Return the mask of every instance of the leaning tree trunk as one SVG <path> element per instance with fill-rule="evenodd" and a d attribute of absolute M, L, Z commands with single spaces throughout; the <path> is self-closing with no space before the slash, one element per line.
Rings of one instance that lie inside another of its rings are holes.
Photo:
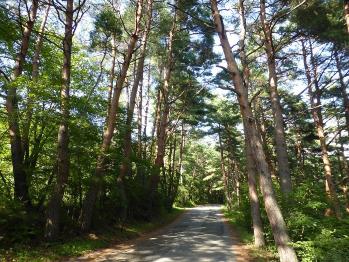
<path fill-rule="evenodd" d="M 280 100 L 277 88 L 277 76 L 276 67 L 275 52 L 273 42 L 271 27 L 266 17 L 266 13 L 265 0 L 260 0 L 260 15 L 261 23 L 263 28 L 264 36 L 264 44 L 267 56 L 268 67 L 269 75 L 269 93 L 273 115 L 274 121 L 274 134 L 276 154 L 281 191 L 285 194 L 289 194 L 292 190 L 290 171 L 288 157 L 286 141 L 285 134 L 285 129 L 283 121 L 282 109 L 281 107 Z"/>
<path fill-rule="evenodd" d="M 257 172 L 254 161 L 252 152 L 250 148 L 250 144 L 245 136 L 245 148 L 247 163 L 248 186 L 249 190 L 249 197 L 251 209 L 252 224 L 254 233 L 254 246 L 259 247 L 265 246 L 265 241 L 263 231 L 263 225 L 260 213 L 260 208 L 258 196 L 256 178 Z M 249 88 L 249 80 L 250 72 L 245 50 L 246 38 L 246 20 L 245 13 L 244 0 L 239 0 L 239 4 L 240 30 L 240 38 L 239 45 L 240 57 L 243 69 L 242 71 L 243 73 L 244 86 L 247 91 Z"/>
<path fill-rule="evenodd" d="M 62 77 L 61 100 L 61 118 L 58 133 L 57 165 L 57 171 L 56 183 L 50 200 L 48 204 L 47 211 L 46 226 L 45 237 L 48 239 L 55 239 L 59 233 L 60 211 L 63 196 L 69 173 L 69 134 L 68 130 L 69 114 L 69 97 L 71 73 L 71 64 L 72 46 L 73 28 L 74 0 L 68 0 L 66 5 L 65 16 L 65 35 L 63 41 L 63 60 Z"/>
<path fill-rule="evenodd" d="M 87 194 L 84 200 L 82 211 L 80 216 L 81 230 L 84 231 L 89 231 L 91 224 L 93 211 L 97 197 L 100 191 L 102 182 L 106 167 L 108 150 L 109 150 L 114 133 L 116 122 L 117 112 L 119 105 L 119 100 L 131 60 L 138 38 L 140 31 L 142 12 L 143 0 L 138 0 L 137 3 L 135 19 L 135 27 L 133 33 L 131 34 L 125 59 L 122 65 L 121 71 L 115 87 L 114 88 L 110 109 L 110 113 L 107 119 L 106 127 L 103 136 L 103 140 L 100 151 L 97 158 L 97 163 L 94 175 L 91 180 Z"/>
<path fill-rule="evenodd" d="M 321 103 L 320 90 L 317 75 L 317 64 L 313 55 L 312 46 L 310 41 L 310 52 L 312 69 L 313 73 L 314 81 L 312 81 L 310 68 L 307 62 L 307 54 L 305 45 L 303 40 L 302 42 L 303 62 L 307 79 L 311 110 L 312 115 L 316 128 L 320 143 L 321 150 L 322 154 L 322 159 L 324 167 L 325 183 L 325 187 L 326 193 L 337 218 L 341 218 L 341 213 L 338 199 L 335 187 L 332 176 L 332 172 L 331 165 L 328 153 L 325 135 L 324 130 L 324 124 L 321 109 Z M 315 87 L 315 93 L 313 90 L 312 86 L 313 82 Z"/>
<path fill-rule="evenodd" d="M 29 193 L 27 177 L 23 162 L 24 158 L 24 154 L 22 146 L 22 139 L 20 130 L 18 106 L 17 88 L 15 84 L 10 83 L 7 87 L 6 106 L 8 117 L 9 130 L 11 150 L 11 156 L 14 178 L 14 192 L 15 198 L 25 205 L 26 207 L 30 207 L 31 203 Z M 14 70 L 12 77 L 12 81 L 15 81 L 22 73 L 29 46 L 31 36 L 37 15 L 38 5 L 38 0 L 33 0 L 29 15 L 28 21 L 25 23 L 22 35 L 20 50 L 16 57 Z"/>
<path fill-rule="evenodd" d="M 159 112 L 160 116 L 157 135 L 157 152 L 155 162 L 155 170 L 152 175 L 150 184 L 151 195 L 154 195 L 158 185 L 160 179 L 160 175 L 161 169 L 164 165 L 164 161 L 166 141 L 166 137 L 170 108 L 169 99 L 169 95 L 170 81 L 172 72 L 173 62 L 173 45 L 174 39 L 177 29 L 177 8 L 175 8 L 175 12 L 173 17 L 172 26 L 169 35 L 166 64 L 164 68 L 164 77 L 163 84 L 161 89 L 163 106 L 162 112 Z"/>
<path fill-rule="evenodd" d="M 131 92 L 128 110 L 127 109 L 126 130 L 125 135 L 123 141 L 123 160 L 119 170 L 118 185 L 122 192 L 123 197 L 123 201 L 127 202 L 126 196 L 124 191 L 123 180 L 125 176 L 129 171 L 130 167 L 131 143 L 132 122 L 138 89 L 140 83 L 143 79 L 144 67 L 144 63 L 146 55 L 148 37 L 150 30 L 152 18 L 152 6 L 153 0 L 148 0 L 147 15 L 148 15 L 146 27 L 142 38 L 142 42 L 140 50 L 140 58 L 138 62 L 135 79 L 132 87 Z M 139 135 L 141 139 L 142 134 L 140 129 Z M 142 106 L 140 105 L 138 110 L 142 110 Z"/>
<path fill-rule="evenodd" d="M 248 97 L 248 90 L 244 87 L 243 80 L 232 52 L 224 27 L 222 18 L 219 13 L 217 5 L 217 0 L 211 0 L 211 5 L 215 27 L 219 37 L 228 67 L 228 71 L 232 79 L 235 89 L 240 107 L 240 111 L 242 116 L 245 134 L 255 161 L 256 167 L 260 175 L 260 185 L 264 200 L 265 207 L 272 230 L 274 238 L 278 251 L 280 257 L 280 261 L 285 262 L 289 262 L 298 261 L 294 250 L 290 243 L 289 237 L 287 232 L 286 225 L 276 199 L 272 184 L 270 173 L 263 148 L 260 139 L 260 135 L 256 127 L 255 122 L 249 102 Z"/>
<path fill-rule="evenodd" d="M 265 242 L 263 230 L 263 225 L 260 212 L 260 206 L 258 197 L 256 177 L 257 172 L 254 161 L 253 157 L 253 153 L 249 144 L 246 137 L 245 140 L 245 149 L 247 161 L 247 169 L 248 181 L 249 195 L 251 210 L 252 223 L 254 235 L 254 246 L 259 247 L 265 246 Z"/>

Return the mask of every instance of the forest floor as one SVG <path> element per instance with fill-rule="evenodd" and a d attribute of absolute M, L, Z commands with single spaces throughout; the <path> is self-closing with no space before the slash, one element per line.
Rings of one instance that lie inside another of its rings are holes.
<path fill-rule="evenodd" d="M 249 261 L 247 254 L 238 242 L 238 240 L 231 230 L 231 228 L 224 218 L 219 205 L 208 205 L 187 209 L 189 210 L 168 226 L 129 243 L 114 246 L 107 249 L 102 249 L 96 252 L 92 252 L 81 257 L 69 260 L 82 262 L 89 261 L 127 261 L 140 262 L 155 261 L 159 262 L 172 261 L 180 261 L 184 262 L 189 261 L 215 261 L 230 262 Z"/>

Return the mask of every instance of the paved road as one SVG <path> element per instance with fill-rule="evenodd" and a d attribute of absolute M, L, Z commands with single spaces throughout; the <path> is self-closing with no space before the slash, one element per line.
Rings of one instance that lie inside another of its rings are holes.
<path fill-rule="evenodd" d="M 176 222 L 164 229 L 159 234 L 148 238 L 137 243 L 129 249 L 124 250 L 110 249 L 93 258 L 93 261 L 112 261 L 119 262 L 123 261 L 138 262 L 173 262 L 171 261 L 192 262 L 196 261 L 205 262 L 235 262 L 232 250 L 232 241 L 230 236 L 228 226 L 222 220 L 222 215 L 220 211 L 220 206 L 211 205 L 192 208 L 187 212 Z M 80 261 L 84 261 L 82 258 Z"/>

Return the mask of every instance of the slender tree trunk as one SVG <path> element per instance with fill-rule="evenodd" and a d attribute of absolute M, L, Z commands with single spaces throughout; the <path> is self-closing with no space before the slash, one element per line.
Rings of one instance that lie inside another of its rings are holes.
<path fill-rule="evenodd" d="M 111 106 L 111 101 L 113 93 L 113 89 L 115 76 L 115 72 L 116 56 L 116 37 L 113 33 L 111 42 L 112 46 L 112 52 L 111 56 L 112 58 L 112 62 L 110 70 L 110 83 L 108 89 L 108 98 L 107 103 L 108 103 L 106 123 L 108 123 L 108 118 L 110 114 Z"/>
<path fill-rule="evenodd" d="M 97 163 L 95 173 L 91 180 L 89 189 L 85 198 L 80 218 L 81 226 L 81 231 L 88 231 L 91 225 L 94 206 L 98 195 L 100 191 L 102 182 L 106 167 L 107 159 L 107 154 L 110 147 L 113 136 L 116 123 L 117 112 L 119 105 L 119 100 L 133 53 L 139 36 L 142 14 L 143 0 L 138 0 L 136 5 L 135 26 L 134 30 L 130 38 L 126 55 L 122 67 L 120 75 L 114 88 L 110 110 L 110 114 L 108 115 L 106 127 L 103 136 L 103 140 L 99 154 L 97 158 Z"/>
<path fill-rule="evenodd" d="M 14 178 L 14 192 L 15 198 L 25 205 L 26 207 L 30 207 L 31 203 L 29 193 L 27 177 L 23 162 L 24 158 L 24 154 L 22 146 L 22 139 L 20 130 L 19 119 L 17 90 L 16 85 L 10 83 L 7 87 L 6 108 L 8 115 L 9 132 L 11 149 L 11 156 Z M 15 65 L 12 77 L 12 81 L 15 81 L 22 73 L 29 46 L 31 35 L 37 15 L 38 5 L 38 0 L 33 0 L 32 4 L 27 22 L 25 23 L 22 35 L 20 50 L 16 57 Z"/>
<path fill-rule="evenodd" d="M 61 100 L 61 118 L 58 133 L 57 164 L 57 172 L 56 183 L 50 200 L 48 204 L 47 212 L 45 236 L 48 239 L 53 239 L 57 237 L 59 233 L 60 211 L 65 187 L 68 179 L 69 171 L 69 134 L 68 130 L 69 116 L 69 94 L 70 90 L 71 68 L 72 45 L 73 31 L 74 0 L 67 0 L 65 14 L 65 35 L 63 41 L 63 60 L 62 77 Z M 83 8 L 80 5 L 79 8 Z"/>
<path fill-rule="evenodd" d="M 123 142 L 123 155 L 124 159 L 120 167 L 120 171 L 119 175 L 118 180 L 119 187 L 121 191 L 124 191 L 123 179 L 130 169 L 131 142 L 132 122 L 136 100 L 138 88 L 143 79 L 144 67 L 144 63 L 146 54 L 148 37 L 150 30 L 152 18 L 152 0 L 148 0 L 147 15 L 148 15 L 146 27 L 143 34 L 141 47 L 140 50 L 140 58 L 138 62 L 137 68 L 133 85 L 131 92 L 128 110 L 127 109 L 126 130 Z M 125 206 L 127 207 L 127 201 L 125 192 L 121 193 L 124 197 Z M 142 110 L 142 106 L 140 102 L 139 108 L 140 112 Z M 139 135 L 141 138 L 141 130 L 139 130 Z M 141 100 L 142 93 L 140 93 L 140 98 Z M 140 124 L 140 128 L 142 127 Z"/>
<path fill-rule="evenodd" d="M 269 76 L 269 93 L 271 104 L 274 120 L 274 127 L 275 131 L 274 134 L 276 154 L 278 165 L 278 169 L 281 191 L 285 194 L 289 194 L 292 190 L 292 186 L 290 172 L 287 149 L 285 134 L 285 129 L 283 121 L 282 109 L 281 107 L 280 100 L 277 88 L 277 76 L 276 67 L 275 52 L 273 42 L 271 27 L 266 17 L 266 13 L 265 0 L 260 0 L 260 17 L 263 29 L 264 35 L 264 43 L 267 56 Z"/>
<path fill-rule="evenodd" d="M 151 134 L 151 140 L 150 155 L 151 155 L 150 159 L 153 159 L 153 157 L 155 154 L 155 133 L 156 131 L 156 137 L 158 137 L 161 110 L 162 106 L 162 96 L 160 88 L 158 88 L 157 92 L 156 107 L 154 120 L 152 129 Z"/>
<path fill-rule="evenodd" d="M 249 196 L 251 209 L 251 213 L 254 235 L 254 246 L 259 247 L 265 246 L 265 241 L 263 231 L 263 226 L 261 217 L 260 212 L 260 208 L 258 196 L 256 178 L 257 172 L 250 144 L 246 136 L 245 137 L 245 148 L 247 163 L 247 170 L 248 180 Z M 239 45 L 240 57 L 243 68 L 243 79 L 244 87 L 247 91 L 249 88 L 249 80 L 250 72 L 247 59 L 245 52 L 246 36 L 246 20 L 245 15 L 244 0 L 239 0 L 239 4 L 240 30 L 240 38 Z"/>
<path fill-rule="evenodd" d="M 341 213 L 338 199 L 337 195 L 333 181 L 332 174 L 331 165 L 328 153 L 325 135 L 324 130 L 324 126 L 322 114 L 321 109 L 321 98 L 319 85 L 317 77 L 317 65 L 315 59 L 313 55 L 312 47 L 310 41 L 310 50 L 311 62 L 314 79 L 315 93 L 313 90 L 312 85 L 311 72 L 307 62 L 307 54 L 305 45 L 302 40 L 303 61 L 308 84 L 308 91 L 310 99 L 310 103 L 312 115 L 316 128 L 320 143 L 324 168 L 325 182 L 325 189 L 328 197 L 334 210 L 336 217 L 339 218 L 341 217 Z"/>
<path fill-rule="evenodd" d="M 183 182 L 182 181 L 183 167 L 183 157 L 185 142 L 185 137 L 184 122 L 182 122 L 181 127 L 181 138 L 180 143 L 179 160 L 178 168 L 179 176 L 179 183 Z"/>
<path fill-rule="evenodd" d="M 257 186 L 256 178 L 257 172 L 255 165 L 252 151 L 249 143 L 246 136 L 245 141 L 245 149 L 247 161 L 247 169 L 248 181 L 249 195 L 251 210 L 251 214 L 253 227 L 254 237 L 254 246 L 259 247 L 265 246 L 265 242 L 263 230 L 263 225 L 260 213 L 260 206 L 258 197 Z"/>
<path fill-rule="evenodd" d="M 137 155 L 140 159 L 142 155 L 142 149 L 143 151 L 142 144 L 142 129 L 143 111 L 142 113 L 143 107 L 143 77 L 142 79 L 139 88 L 139 98 L 138 105 L 137 124 L 137 130 L 138 128 L 137 137 L 138 139 L 137 144 L 138 146 L 137 151 Z"/>
<path fill-rule="evenodd" d="M 40 26 L 40 27 L 37 41 L 35 45 L 35 50 L 32 62 L 32 81 L 36 84 L 38 80 L 39 74 L 39 61 L 42 48 L 44 33 L 51 5 L 49 0 Z M 33 109 L 33 102 L 31 96 L 31 88 L 28 89 L 27 102 L 26 117 L 25 122 L 23 126 L 23 142 L 24 160 L 24 164 L 27 169 L 29 158 L 29 137 L 30 127 L 32 119 Z"/>
<path fill-rule="evenodd" d="M 147 143 L 147 131 L 148 117 L 150 98 L 151 79 L 151 65 L 149 62 L 148 77 L 146 94 L 146 98 L 145 115 L 144 121 L 143 136 L 143 142 L 144 146 L 143 155 L 143 159 L 146 159 L 148 146 Z"/>
<path fill-rule="evenodd" d="M 262 107 L 261 102 L 259 98 L 256 98 L 254 102 L 253 101 L 254 107 L 254 112 L 257 117 L 256 118 L 256 123 L 258 131 L 259 132 L 261 136 L 261 140 L 266 157 L 266 161 L 267 161 L 272 178 L 276 178 L 276 172 L 274 163 L 272 159 L 271 153 L 268 146 L 269 141 L 268 140 L 267 133 L 266 128 L 267 130 L 267 123 L 264 112 L 264 108 Z"/>
<path fill-rule="evenodd" d="M 172 26 L 169 35 L 168 45 L 167 52 L 167 59 L 166 64 L 164 68 L 164 80 L 161 91 L 162 94 L 163 108 L 160 118 L 157 141 L 157 153 L 155 161 L 155 171 L 151 178 L 151 190 L 153 194 L 156 190 L 159 182 L 160 176 L 160 171 L 164 165 L 164 161 L 166 141 L 166 135 L 168 123 L 170 109 L 169 98 L 169 87 L 172 72 L 173 62 L 173 45 L 174 39 L 177 29 L 177 8 L 175 8 L 175 12 L 173 18 Z"/>
<path fill-rule="evenodd" d="M 279 254 L 281 262 L 289 262 L 298 261 L 293 247 L 291 246 L 285 223 L 280 209 L 276 200 L 271 178 L 266 160 L 265 155 L 255 123 L 254 117 L 248 99 L 248 90 L 244 87 L 243 80 L 231 50 L 231 46 L 228 40 L 224 27 L 222 18 L 219 13 L 217 5 L 217 0 L 211 0 L 211 5 L 215 27 L 219 37 L 228 67 L 228 72 L 229 72 L 233 82 L 237 96 L 243 121 L 245 134 L 255 161 L 256 167 L 260 175 L 260 185 L 264 200 L 265 207 L 272 230 L 274 238 Z"/>
<path fill-rule="evenodd" d="M 221 162 L 221 170 L 223 177 L 224 188 L 226 199 L 228 206 L 229 210 L 231 210 L 232 206 L 232 199 L 230 189 L 228 183 L 228 175 L 226 171 L 225 164 L 224 153 L 222 140 L 221 133 L 221 127 L 219 127 L 218 135 L 219 141 L 220 156 Z"/>

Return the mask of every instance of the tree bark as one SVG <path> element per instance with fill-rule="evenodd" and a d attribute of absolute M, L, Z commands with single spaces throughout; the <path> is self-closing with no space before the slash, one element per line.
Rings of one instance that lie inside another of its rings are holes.
<path fill-rule="evenodd" d="M 113 93 L 113 89 L 115 76 L 115 72 L 116 56 L 116 36 L 114 35 L 112 35 L 112 41 L 111 39 L 112 49 L 112 53 L 111 55 L 112 59 L 112 63 L 110 69 L 110 83 L 108 89 L 108 94 L 107 107 L 108 105 L 107 112 L 107 117 L 105 122 L 108 123 L 108 118 L 110 114 L 111 106 L 111 101 Z"/>
<path fill-rule="evenodd" d="M 71 65 L 72 48 L 73 28 L 74 2 L 73 0 L 67 0 L 65 12 L 65 33 L 63 41 L 63 58 L 62 77 L 61 100 L 61 118 L 58 133 L 57 164 L 56 183 L 53 190 L 51 198 L 48 204 L 47 211 L 45 237 L 48 239 L 53 239 L 57 237 L 59 233 L 60 214 L 60 210 L 65 187 L 68 179 L 69 171 L 69 117 L 70 113 L 69 106 L 70 95 Z M 82 6 L 77 7 L 82 9 Z"/>
<path fill-rule="evenodd" d="M 265 241 L 263 231 L 263 225 L 260 213 L 260 208 L 258 196 L 256 178 L 257 172 L 254 161 L 253 156 L 249 142 L 245 135 L 245 148 L 247 164 L 248 185 L 249 191 L 249 197 L 251 209 L 252 224 L 254 233 L 254 246 L 259 247 L 265 246 Z M 246 22 L 245 13 L 244 0 L 239 0 L 239 4 L 240 30 L 239 49 L 240 53 L 240 57 L 243 69 L 243 76 L 244 88 L 249 91 L 249 80 L 250 72 L 248 63 L 245 51 L 246 39 Z"/>
<path fill-rule="evenodd" d="M 269 77 L 269 95 L 273 114 L 274 122 L 274 134 L 276 154 L 278 166 L 278 170 L 281 190 L 285 195 L 289 194 L 292 190 L 292 186 L 290 172 L 287 149 L 285 134 L 285 127 L 283 122 L 282 107 L 281 109 L 280 99 L 277 88 L 277 74 L 276 69 L 275 50 L 273 44 L 273 39 L 272 34 L 271 27 L 266 17 L 266 13 L 265 0 L 260 0 L 260 18 L 263 29 L 264 35 L 264 44 L 267 56 Z"/>
<path fill-rule="evenodd" d="M 32 80 L 35 85 L 38 81 L 39 73 L 40 56 L 41 52 L 44 38 L 45 29 L 51 5 L 50 0 L 49 0 L 41 23 L 37 40 L 35 46 L 35 50 L 32 62 Z M 29 135 L 32 118 L 33 110 L 33 102 L 31 96 L 31 88 L 28 88 L 26 116 L 25 122 L 23 126 L 23 142 L 24 164 L 27 169 L 28 164 L 29 152 Z"/>
<path fill-rule="evenodd" d="M 333 184 L 331 165 L 328 153 L 325 135 L 324 130 L 324 124 L 321 109 L 321 97 L 319 85 L 317 77 L 317 64 L 314 57 L 311 42 L 309 48 L 311 60 L 311 64 L 313 73 L 314 80 L 315 92 L 313 91 L 312 84 L 312 75 L 307 60 L 307 54 L 305 44 L 302 40 L 303 63 L 304 63 L 305 72 L 308 84 L 308 92 L 310 100 L 311 111 L 312 115 L 316 128 L 320 143 L 321 150 L 322 154 L 322 159 L 324 167 L 325 183 L 325 187 L 326 193 L 337 218 L 341 218 L 341 213 L 339 203 L 336 192 L 334 182 Z"/>
<path fill-rule="evenodd" d="M 31 204 L 29 193 L 27 177 L 23 162 L 24 158 L 24 154 L 22 146 L 22 139 L 20 130 L 18 106 L 16 85 L 10 83 L 7 87 L 6 108 L 8 115 L 8 120 L 10 140 L 11 150 L 11 156 L 14 178 L 14 192 L 15 198 L 28 208 Z M 18 77 L 22 75 L 23 67 L 27 54 L 29 46 L 31 34 L 36 20 L 38 7 L 38 0 L 33 0 L 28 16 L 28 20 L 25 24 L 21 40 L 20 51 L 16 57 L 14 70 L 12 76 L 12 81 L 15 81 Z"/>
<path fill-rule="evenodd" d="M 140 50 L 140 57 L 137 68 L 136 75 L 131 92 L 129 107 L 127 111 L 126 128 L 125 135 L 123 141 L 123 161 L 120 167 L 120 171 L 119 178 L 122 180 L 129 169 L 131 149 L 131 134 L 132 128 L 131 128 L 134 111 L 136 100 L 137 93 L 140 82 L 143 78 L 144 68 L 144 63 L 146 55 L 148 37 L 150 30 L 152 19 L 152 8 L 153 0 L 148 0 L 147 15 L 148 15 L 146 27 L 142 38 L 142 42 Z M 139 110 L 142 110 L 141 105 Z"/>
<path fill-rule="evenodd" d="M 121 72 L 113 91 L 110 113 L 107 119 L 106 127 L 103 136 L 103 140 L 99 154 L 97 158 L 97 163 L 95 172 L 90 182 L 90 185 L 86 196 L 84 200 L 82 211 L 80 216 L 81 230 L 84 231 L 88 231 L 91 226 L 93 211 L 97 197 L 100 191 L 101 185 L 105 171 L 107 162 L 107 156 L 114 133 L 116 122 L 117 112 L 119 105 L 119 100 L 123 86 L 135 47 L 139 36 L 142 14 L 143 0 L 138 0 L 136 5 L 135 26 L 134 30 L 130 38 L 126 55 L 121 70 Z"/>
<path fill-rule="evenodd" d="M 146 159 L 147 157 L 147 135 L 148 114 L 149 110 L 150 97 L 151 79 L 151 65 L 149 62 L 148 68 L 149 66 L 148 73 L 148 77 L 146 94 L 146 98 L 145 115 L 144 119 L 143 138 L 144 147 L 143 154 L 143 159 Z"/>
<path fill-rule="evenodd" d="M 255 165 L 252 151 L 249 143 L 246 136 L 245 141 L 245 148 L 247 163 L 248 187 L 249 191 L 249 195 L 251 210 L 252 223 L 254 235 L 254 246 L 259 247 L 265 246 L 265 242 L 263 230 L 263 225 L 260 213 L 260 206 L 258 197 L 257 186 L 256 178 L 257 172 Z"/>
<path fill-rule="evenodd" d="M 167 55 L 166 64 L 164 68 L 164 81 L 161 89 L 162 97 L 162 102 L 163 108 L 162 113 L 160 110 L 160 116 L 157 137 L 157 152 L 155 162 L 155 171 L 151 178 L 151 191 L 153 194 L 157 187 L 160 177 L 160 171 L 164 165 L 164 161 L 166 141 L 166 134 L 167 130 L 170 107 L 169 100 L 169 87 L 172 72 L 173 62 L 173 45 L 174 39 L 177 29 L 177 8 L 175 8 L 171 29 L 169 33 L 169 37 L 167 51 Z"/>
<path fill-rule="evenodd" d="M 224 27 L 222 18 L 219 13 L 217 5 L 217 0 L 211 0 L 211 5 L 215 27 L 219 37 L 228 67 L 228 71 L 232 79 L 235 89 L 240 107 L 240 110 L 243 121 L 245 135 L 252 152 L 254 153 L 253 155 L 257 170 L 260 175 L 260 185 L 264 200 L 265 207 L 272 230 L 275 242 L 279 253 L 280 261 L 285 262 L 289 262 L 298 261 L 293 247 L 291 246 L 285 223 L 280 209 L 276 200 L 273 188 L 270 174 L 261 142 L 249 102 L 248 97 L 248 90 L 244 87 L 243 80 L 233 55 Z"/>
<path fill-rule="evenodd" d="M 226 199 L 228 206 L 229 210 L 231 210 L 232 206 L 232 198 L 230 190 L 228 183 L 228 176 L 226 171 L 225 164 L 224 153 L 222 140 L 221 133 L 221 127 L 219 126 L 218 136 L 219 140 L 219 147 L 221 163 L 221 170 L 223 177 L 224 188 Z"/>

